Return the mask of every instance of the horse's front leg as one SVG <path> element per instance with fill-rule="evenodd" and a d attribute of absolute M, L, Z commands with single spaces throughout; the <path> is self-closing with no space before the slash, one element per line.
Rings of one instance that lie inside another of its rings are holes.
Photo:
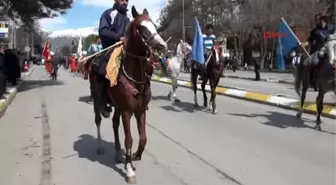
<path fill-rule="evenodd" d="M 217 112 L 216 103 L 215 98 L 216 100 L 216 88 L 219 82 L 219 78 L 217 79 L 216 80 L 216 81 L 211 80 L 210 83 L 211 92 L 210 105 L 211 105 L 210 109 L 211 109 L 213 114 L 216 114 Z"/>
<path fill-rule="evenodd" d="M 94 110 L 95 118 L 95 122 L 97 129 L 97 147 L 96 152 L 99 156 L 100 155 L 104 154 L 104 147 L 103 149 L 102 145 L 101 130 L 100 129 L 102 118 L 100 114 L 99 107 L 100 107 L 99 105 L 99 101 L 97 101 L 97 97 L 95 96 L 93 100 Z"/>
<path fill-rule="evenodd" d="M 195 107 L 199 107 L 197 97 L 197 79 L 198 73 L 199 72 L 195 71 L 195 69 L 192 69 L 191 72 L 191 81 L 194 94 L 194 105 Z"/>
<path fill-rule="evenodd" d="M 319 88 L 318 97 L 317 95 L 316 101 L 317 113 L 316 124 L 315 129 L 321 131 L 321 116 L 323 109 L 324 93 L 323 89 L 321 88 Z"/>
<path fill-rule="evenodd" d="M 203 99 L 204 103 L 203 101 L 203 106 L 206 108 L 208 106 L 207 101 L 206 89 L 205 88 L 208 81 L 208 78 L 204 77 L 204 78 L 201 85 L 202 90 L 203 94 Z"/>
<path fill-rule="evenodd" d="M 119 129 L 118 131 L 120 124 L 120 118 L 121 114 L 119 110 L 117 109 L 115 109 L 114 114 L 112 120 L 113 124 L 113 128 L 115 140 L 115 148 L 116 152 L 115 159 L 116 162 L 121 163 L 122 161 L 121 148 L 119 136 Z"/>
<path fill-rule="evenodd" d="M 131 118 L 133 113 L 127 112 L 122 112 L 122 119 L 125 137 L 125 147 L 126 151 L 125 168 L 127 172 L 126 173 L 126 179 L 127 183 L 131 184 L 135 184 L 136 182 L 135 168 L 134 167 L 132 161 L 132 150 L 133 140 L 131 132 L 130 123 Z"/>
<path fill-rule="evenodd" d="M 177 98 L 176 91 L 177 87 L 178 89 L 178 80 L 176 76 L 172 76 L 171 78 L 172 82 L 172 91 L 169 92 L 168 97 L 169 99 L 176 102 L 180 102 L 181 101 Z"/>
<path fill-rule="evenodd" d="M 303 82 L 302 92 L 301 93 L 300 104 L 299 111 L 296 116 L 299 118 L 301 118 L 303 112 L 303 108 L 306 97 L 307 89 L 308 91 L 309 86 L 308 82 Z"/>
<path fill-rule="evenodd" d="M 137 160 L 135 161 L 141 160 L 142 153 L 143 153 L 147 142 L 146 129 L 146 112 L 144 111 L 139 112 L 135 113 L 135 116 L 137 121 L 137 125 L 139 136 L 139 143 L 137 151 L 133 155 L 133 160 Z"/>

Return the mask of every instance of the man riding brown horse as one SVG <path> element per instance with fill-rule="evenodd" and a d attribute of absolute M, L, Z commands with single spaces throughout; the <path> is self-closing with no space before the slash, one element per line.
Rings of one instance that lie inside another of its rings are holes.
<path fill-rule="evenodd" d="M 90 87 L 93 98 L 95 117 L 95 121 L 97 128 L 98 141 L 97 154 L 102 154 L 104 151 L 101 144 L 101 138 L 100 127 L 103 113 L 102 104 L 108 103 L 115 108 L 112 120 L 115 139 L 116 160 L 120 162 L 121 158 L 121 148 L 118 129 L 120 125 L 120 118 L 121 116 L 125 135 L 125 139 L 126 159 L 125 158 L 126 180 L 129 183 L 135 183 L 135 177 L 134 168 L 132 162 L 134 160 L 141 160 L 147 141 L 146 132 L 146 108 L 151 100 L 150 77 L 149 75 L 152 68 L 153 49 L 164 54 L 167 52 L 167 44 L 157 32 L 156 27 L 149 17 L 146 8 L 141 15 L 132 6 L 132 15 L 134 19 L 127 27 L 126 14 L 127 0 L 117 0 L 116 9 L 110 9 L 104 12 L 101 19 L 99 33 L 102 40 L 103 47 L 106 48 L 115 42 L 118 42 L 113 52 L 108 51 L 99 55 L 93 59 L 89 76 L 90 78 Z M 133 142 L 130 121 L 134 114 L 137 121 L 139 136 L 139 143 L 137 151 L 132 156 L 132 148 Z M 116 31 L 116 26 L 120 29 Z M 102 98 L 107 98 L 102 102 Z M 111 25 L 111 21 L 115 26 Z M 111 30 L 116 32 L 111 33 Z"/>
<path fill-rule="evenodd" d="M 126 28 L 130 22 L 130 20 L 127 15 L 127 10 L 128 0 L 117 0 L 113 7 L 113 8 L 106 10 L 102 15 L 100 19 L 99 30 L 98 29 L 100 40 L 101 38 L 101 43 L 104 49 L 112 45 L 113 45 L 119 41 L 125 41 Z M 108 118 L 112 109 L 107 104 L 107 89 L 108 83 L 106 79 L 103 79 L 99 87 L 100 94 L 105 94 L 101 97 L 102 107 L 99 109 L 103 117 Z M 105 75 L 106 60 L 100 66 L 100 72 Z"/>

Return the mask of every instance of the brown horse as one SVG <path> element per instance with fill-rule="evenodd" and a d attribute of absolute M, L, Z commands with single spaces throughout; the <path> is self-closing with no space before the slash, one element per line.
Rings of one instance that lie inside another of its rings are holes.
<path fill-rule="evenodd" d="M 193 84 L 194 98 L 195 107 L 198 107 L 197 94 L 197 78 L 199 74 L 202 78 L 202 82 L 201 86 L 203 93 L 204 102 L 203 103 L 204 107 L 208 107 L 207 101 L 207 97 L 205 87 L 208 81 L 209 81 L 211 90 L 210 107 L 209 107 L 213 114 L 217 113 L 215 97 L 216 99 L 216 93 L 215 91 L 220 79 L 223 72 L 223 66 L 221 66 L 220 61 L 220 56 L 219 52 L 220 48 L 220 44 L 215 44 L 212 49 L 212 54 L 208 62 L 206 62 L 205 66 L 198 63 L 194 61 L 192 61 L 191 70 L 191 83 Z"/>
<path fill-rule="evenodd" d="M 108 86 L 107 91 L 109 103 L 115 108 L 112 120 L 115 140 L 116 160 L 121 163 L 121 148 L 118 129 L 120 124 L 120 118 L 121 116 L 125 137 L 125 147 L 126 151 L 125 168 L 127 172 L 125 180 L 129 183 L 136 183 L 136 178 L 132 161 L 141 159 L 147 141 L 146 132 L 146 108 L 149 103 L 151 98 L 150 79 L 149 74 L 152 67 L 150 61 L 153 49 L 163 53 L 167 52 L 167 44 L 158 34 L 155 26 L 150 18 L 146 9 L 140 15 L 133 5 L 132 10 L 133 20 L 128 27 L 127 32 L 127 41 L 125 44 L 124 52 L 121 61 L 117 85 L 110 87 L 108 83 L 102 82 Z M 95 121 L 97 128 L 97 137 L 98 143 L 97 154 L 102 154 L 104 151 L 101 145 L 101 140 L 100 126 L 102 118 L 100 108 L 102 106 L 100 100 L 101 96 L 105 96 L 99 90 L 101 80 L 106 80 L 96 75 L 90 69 L 90 83 L 93 100 L 95 116 Z M 132 155 L 133 138 L 131 132 L 131 118 L 134 114 L 137 121 L 137 126 L 139 134 L 139 143 L 137 151 Z M 99 62 L 99 60 L 106 60 L 105 56 L 96 56 L 91 63 Z"/>

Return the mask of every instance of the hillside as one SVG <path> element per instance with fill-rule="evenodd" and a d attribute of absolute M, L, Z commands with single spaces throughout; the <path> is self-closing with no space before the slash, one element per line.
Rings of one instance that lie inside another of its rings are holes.
<path fill-rule="evenodd" d="M 83 39 L 88 36 L 94 34 L 94 35 L 98 35 L 98 28 L 96 27 L 86 27 L 82 28 L 72 29 L 59 30 L 51 32 L 44 31 L 47 33 L 47 37 L 49 40 L 51 44 L 51 50 L 56 50 L 56 48 L 60 48 L 66 45 L 70 46 L 71 48 L 72 44 L 72 43 L 75 39 L 75 44 L 76 46 L 76 41 L 81 35 L 82 39 Z"/>

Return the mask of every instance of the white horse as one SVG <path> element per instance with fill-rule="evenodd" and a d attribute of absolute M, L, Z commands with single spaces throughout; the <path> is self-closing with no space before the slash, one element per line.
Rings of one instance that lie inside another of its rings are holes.
<path fill-rule="evenodd" d="M 181 66 L 183 62 L 184 58 L 191 50 L 191 46 L 181 40 L 180 41 L 178 45 L 177 44 L 176 55 L 166 61 L 168 62 L 167 69 L 167 73 L 170 78 L 171 78 L 172 82 L 172 90 L 169 92 L 168 97 L 171 101 L 179 102 L 181 101 L 177 98 L 176 91 L 177 87 L 178 89 L 178 79 L 177 79 L 180 73 Z"/>

